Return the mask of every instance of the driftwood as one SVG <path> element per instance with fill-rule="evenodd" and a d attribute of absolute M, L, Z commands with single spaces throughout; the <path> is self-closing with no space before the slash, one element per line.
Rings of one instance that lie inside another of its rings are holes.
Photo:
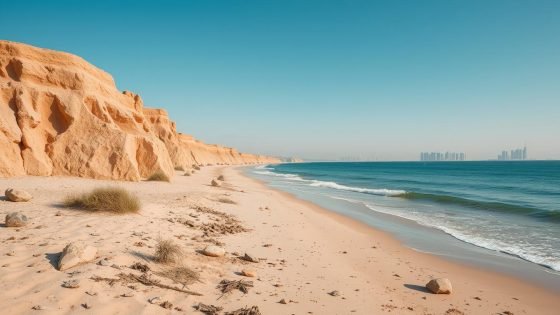
<path fill-rule="evenodd" d="M 261 313 L 258 307 L 257 306 L 253 306 L 250 308 L 243 308 L 230 312 L 226 312 L 225 315 L 261 315 Z"/>
<path fill-rule="evenodd" d="M 223 308 L 218 306 L 211 305 L 207 305 L 202 303 L 197 304 L 194 308 L 203 313 L 207 315 L 218 315 L 219 313 Z"/>
<path fill-rule="evenodd" d="M 117 275 L 120 278 L 116 279 L 110 278 L 106 278 L 95 276 L 91 277 L 91 279 L 97 282 L 103 281 L 108 282 L 111 286 L 115 283 L 120 282 L 128 283 L 133 282 L 138 282 L 144 285 L 149 286 L 154 286 L 162 288 L 176 291 L 191 295 L 202 296 L 202 294 L 194 291 L 186 290 L 171 286 L 160 283 L 160 281 L 156 279 L 151 279 L 149 275 L 145 274 L 138 276 L 131 273 L 127 274 L 121 273 Z"/>
<path fill-rule="evenodd" d="M 226 280 L 224 279 L 219 283 L 218 288 L 222 293 L 222 294 L 218 299 L 222 297 L 227 293 L 237 289 L 244 293 L 248 293 L 249 288 L 254 286 L 252 281 L 238 280 Z"/>

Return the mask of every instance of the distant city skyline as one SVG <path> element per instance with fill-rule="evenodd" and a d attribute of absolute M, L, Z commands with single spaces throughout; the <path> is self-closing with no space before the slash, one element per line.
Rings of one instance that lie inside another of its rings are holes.
<path fill-rule="evenodd" d="M 87 1 L 4 1 L 2 10 L 18 14 L 4 14 L 0 20 L 0 38 L 75 54 L 113 75 L 118 88 L 139 93 L 147 107 L 165 108 L 176 122 L 178 131 L 190 134 L 203 141 L 234 147 L 240 151 L 317 160 L 338 160 L 348 156 L 372 160 L 418 160 L 418 152 L 465 152 L 471 160 L 495 159 L 500 151 L 526 142 L 533 159 L 560 159 L 560 18 L 560 1 L 550 0 L 531 1 L 483 0 L 461 1 L 336 1 L 326 0 L 294 1 L 165 1 L 151 2 Z"/>

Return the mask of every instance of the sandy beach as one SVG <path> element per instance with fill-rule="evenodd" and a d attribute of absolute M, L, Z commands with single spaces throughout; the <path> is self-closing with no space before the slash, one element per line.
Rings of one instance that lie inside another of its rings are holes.
<path fill-rule="evenodd" d="M 19 177 L 0 180 L 2 192 L 8 188 L 24 189 L 33 195 L 31 202 L 17 203 L 0 200 L 1 217 L 16 210 L 30 217 L 30 224 L 20 228 L 1 226 L 0 279 L 0 308 L 4 314 L 149 314 L 198 313 L 193 307 L 200 303 L 222 307 L 224 313 L 256 305 L 263 314 L 556 314 L 560 304 L 558 294 L 507 276 L 454 263 L 406 248 L 387 234 L 267 187 L 262 183 L 244 176 L 239 168 L 212 165 L 188 177 L 177 171 L 171 182 L 124 182 L 65 177 Z M 105 186 L 119 186 L 138 196 L 142 204 L 139 214 L 119 215 L 92 213 L 60 207 L 66 196 Z M 163 265 L 153 261 L 154 247 L 159 239 L 171 239 L 180 246 L 184 254 L 179 264 L 195 271 L 199 278 L 184 285 L 160 275 L 176 265 Z M 63 248 L 72 241 L 81 241 L 97 248 L 97 259 L 63 271 L 56 270 L 56 266 Z M 109 281 L 121 274 L 142 275 L 142 271 L 129 268 L 136 262 L 149 266 L 146 276 L 170 287 L 193 291 L 200 296 L 132 281 Z M 449 295 L 427 293 L 424 287 L 430 278 L 449 277 L 455 290 Z M 223 279 L 253 281 L 246 294 L 238 290 L 222 294 L 217 286 Z M 199 252 L 210 244 L 217 244 L 226 250 L 225 257 L 208 257 Z M 209 182 L 221 174 L 225 179 L 221 187 L 212 187 Z M 79 280 L 79 288 L 64 288 L 62 283 L 74 279 Z M 250 262 L 240 259 L 246 252 L 260 261 Z M 254 272 L 256 277 L 241 276 L 242 270 Z"/>

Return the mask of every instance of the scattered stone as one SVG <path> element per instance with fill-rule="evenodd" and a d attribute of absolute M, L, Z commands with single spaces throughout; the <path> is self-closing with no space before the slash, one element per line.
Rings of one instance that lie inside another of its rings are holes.
<path fill-rule="evenodd" d="M 218 176 L 217 180 L 224 181 L 225 179 L 223 175 L 219 175 L 221 176 Z"/>
<path fill-rule="evenodd" d="M 171 309 L 173 306 L 173 304 L 168 301 L 165 301 L 160 304 L 159 305 L 163 308 L 167 309 Z"/>
<path fill-rule="evenodd" d="M 217 187 L 221 186 L 221 183 L 213 179 L 211 182 L 211 185 L 215 187 Z"/>
<path fill-rule="evenodd" d="M 225 249 L 224 249 L 221 247 L 213 245 L 210 245 L 206 247 L 202 252 L 204 255 L 212 257 L 221 257 L 225 255 Z"/>
<path fill-rule="evenodd" d="M 281 299 L 278 303 L 283 304 L 287 304 L 287 303 L 285 299 Z"/>
<path fill-rule="evenodd" d="M 66 270 L 80 264 L 91 261 L 96 258 L 97 249 L 94 247 L 85 244 L 81 242 L 72 242 L 65 247 L 59 260 L 58 267 L 60 271 Z"/>
<path fill-rule="evenodd" d="M 437 294 L 451 294 L 452 292 L 452 286 L 450 281 L 446 278 L 439 278 L 437 279 L 433 279 L 431 280 L 426 284 L 426 288 L 431 292 Z"/>
<path fill-rule="evenodd" d="M 328 294 L 334 297 L 338 296 L 340 295 L 339 291 L 335 290 L 328 293 Z"/>
<path fill-rule="evenodd" d="M 79 280 L 75 279 L 71 279 L 73 280 L 64 281 L 62 285 L 62 287 L 66 288 L 70 288 L 74 289 L 75 288 L 79 288 Z"/>
<path fill-rule="evenodd" d="M 104 258 L 98 262 L 98 265 L 105 266 L 109 266 L 111 265 L 111 261 L 107 258 Z"/>
<path fill-rule="evenodd" d="M 90 309 L 93 307 L 87 303 L 84 303 L 80 305 L 82 306 L 82 307 L 86 309 Z"/>
<path fill-rule="evenodd" d="M 243 257 L 240 257 L 240 259 L 250 262 L 257 263 L 261 261 L 256 257 L 252 255 L 245 253 Z"/>
<path fill-rule="evenodd" d="M 246 277 L 254 277 L 256 276 L 256 272 L 253 270 L 243 269 L 241 272 L 242 275 Z"/>
<path fill-rule="evenodd" d="M 5 218 L 5 225 L 8 227 L 22 227 L 27 225 L 28 223 L 28 217 L 25 215 L 19 212 L 13 212 L 8 214 L 7 214 Z"/>
<path fill-rule="evenodd" d="M 16 189 L 15 189 L 10 188 L 5 191 L 5 195 L 8 200 L 14 202 L 26 202 L 32 199 L 32 195 L 25 191 Z"/>

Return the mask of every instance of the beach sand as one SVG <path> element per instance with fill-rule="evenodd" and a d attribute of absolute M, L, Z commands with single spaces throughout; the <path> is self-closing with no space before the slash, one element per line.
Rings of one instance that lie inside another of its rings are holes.
<path fill-rule="evenodd" d="M 182 176 L 178 171 L 171 182 L 119 182 L 66 177 L 27 177 L 0 179 L 0 189 L 17 188 L 30 192 L 34 197 L 30 202 L 18 203 L 0 200 L 0 216 L 17 210 L 30 217 L 30 224 L 21 228 L 0 227 L 0 314 L 162 314 L 197 313 L 192 306 L 201 303 L 223 307 L 223 311 L 232 311 L 247 306 L 258 306 L 262 314 L 555 314 L 560 310 L 560 298 L 558 294 L 504 275 L 446 261 L 440 258 L 408 249 L 389 235 L 286 194 L 269 188 L 255 180 L 244 176 L 239 168 L 215 166 L 204 168 L 191 176 Z M 66 196 L 104 186 L 120 186 L 138 196 L 143 204 L 139 214 L 121 215 L 101 214 L 63 208 L 59 205 Z M 181 264 L 199 273 L 200 280 L 185 286 L 156 274 L 174 266 L 155 263 L 152 259 L 157 239 L 171 239 L 182 248 L 184 255 Z M 79 240 L 98 248 L 97 259 L 62 272 L 55 268 L 61 251 L 68 243 Z M 162 284 L 198 292 L 203 296 L 195 296 L 173 290 L 131 282 L 93 281 L 92 276 L 118 280 L 118 273 L 140 275 L 141 271 L 128 268 L 136 262 L 148 265 L 150 278 L 160 280 Z M 430 278 L 449 277 L 455 289 L 451 295 L 435 295 L 425 291 L 424 286 Z M 246 294 L 237 290 L 222 295 L 217 286 L 222 279 L 254 281 Z M 226 256 L 217 258 L 204 256 L 199 251 L 212 242 L 224 245 Z M 63 288 L 62 283 L 70 279 L 79 279 L 79 288 Z M 226 179 L 221 187 L 211 187 L 210 181 L 222 174 Z M 204 237 L 202 229 L 212 223 L 218 232 Z M 258 258 L 260 262 L 247 262 L 237 257 L 246 253 Z M 256 272 L 255 278 L 238 275 L 244 269 Z M 173 305 L 169 310 L 159 305 L 165 300 Z M 103 266 L 97 263 L 107 257 L 110 263 Z M 242 227 L 249 231 L 237 233 Z"/>

